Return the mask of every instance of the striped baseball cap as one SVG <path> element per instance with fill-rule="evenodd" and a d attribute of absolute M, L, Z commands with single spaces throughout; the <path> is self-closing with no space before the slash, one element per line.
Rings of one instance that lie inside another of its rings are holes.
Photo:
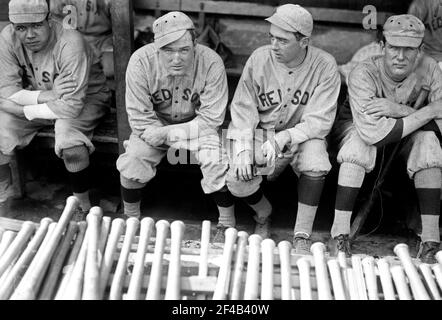
<path fill-rule="evenodd" d="M 155 20 L 153 24 L 154 42 L 155 46 L 159 49 L 177 40 L 183 36 L 187 30 L 191 29 L 195 29 L 193 22 L 187 15 L 181 12 L 177 11 L 172 11 L 162 16 Z"/>
<path fill-rule="evenodd" d="M 9 3 L 9 20 L 13 23 L 35 23 L 43 21 L 49 13 L 48 6 L 46 0 L 11 0 Z"/>
<path fill-rule="evenodd" d="M 404 14 L 402 15 L 397 15 L 389 17 L 385 23 L 383 29 L 383 33 L 388 43 L 394 46 L 405 47 L 412 47 L 416 48 L 420 46 L 422 42 L 424 35 L 425 31 L 425 27 L 421 20 L 413 15 L 409 14 Z"/>
<path fill-rule="evenodd" d="M 267 21 L 284 30 L 291 32 L 298 32 L 308 37 L 311 36 L 313 28 L 313 20 L 312 16 L 309 11 L 302 7 L 298 5 L 292 4 L 285 4 L 278 7 L 275 12 L 271 17 L 264 19 Z"/>

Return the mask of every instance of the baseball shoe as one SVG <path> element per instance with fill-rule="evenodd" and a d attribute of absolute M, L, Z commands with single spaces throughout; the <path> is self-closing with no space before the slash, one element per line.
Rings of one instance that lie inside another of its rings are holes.
<path fill-rule="evenodd" d="M 336 237 L 332 238 L 330 238 L 328 245 L 330 256 L 338 257 L 338 252 L 344 252 L 347 258 L 351 257 L 351 243 L 349 237 L 349 235 L 345 234 L 341 234 Z"/>
<path fill-rule="evenodd" d="M 212 240 L 212 243 L 223 243 L 224 245 L 225 239 L 225 231 L 230 227 L 226 226 L 222 225 L 223 224 L 218 223 L 216 227 L 216 231 L 215 235 Z"/>
<path fill-rule="evenodd" d="M 295 249 L 295 253 L 298 254 L 307 255 L 311 255 L 310 246 L 311 248 L 311 242 L 310 238 L 306 235 L 302 234 L 298 234 L 294 236 L 293 241 L 293 248 Z"/>
<path fill-rule="evenodd" d="M 417 258 L 421 260 L 421 262 L 429 264 L 433 264 L 437 263 L 435 256 L 439 249 L 440 243 L 431 241 L 426 241 L 428 242 L 422 242 L 418 253 Z"/>
<path fill-rule="evenodd" d="M 416 257 L 417 257 L 418 254 L 421 246 L 421 241 L 420 236 L 413 231 L 411 230 L 409 230 L 407 236 L 407 244 L 409 248 L 410 254 L 411 256 Z"/>
<path fill-rule="evenodd" d="M 254 216 L 254 220 L 256 221 L 254 232 L 254 234 L 258 234 L 259 235 L 264 239 L 270 238 L 270 218 L 268 217 L 264 219 L 261 219 L 256 216 Z"/>

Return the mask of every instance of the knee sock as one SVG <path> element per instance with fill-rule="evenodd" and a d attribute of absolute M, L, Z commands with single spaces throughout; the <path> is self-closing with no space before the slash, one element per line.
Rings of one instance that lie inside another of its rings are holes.
<path fill-rule="evenodd" d="M 331 236 L 334 238 L 342 234 L 347 236 L 350 232 L 350 222 L 352 213 L 356 199 L 365 176 L 365 171 L 363 167 L 355 164 L 345 162 L 341 164 L 339 172 L 335 208 L 335 214 L 333 224 L 331 230 Z"/>
<path fill-rule="evenodd" d="M 304 234 L 309 237 L 311 235 L 314 221 L 316 213 L 322 192 L 325 180 L 325 176 L 316 177 L 312 177 L 303 175 L 299 178 L 298 189 L 298 205 L 297 216 L 295 225 L 294 230 L 294 235 L 300 234 Z"/>
<path fill-rule="evenodd" d="M 431 168 L 422 170 L 416 173 L 414 177 L 414 182 L 418 199 L 422 222 L 422 233 L 421 238 L 423 242 L 431 241 L 436 242 L 440 242 L 439 224 L 440 208 L 440 190 L 441 172 L 439 168 Z"/>
<path fill-rule="evenodd" d="M 263 194 L 261 189 L 258 190 L 258 191 L 251 195 L 242 199 L 256 212 L 256 218 L 257 222 L 263 222 L 271 215 L 272 211 L 272 207 L 270 203 L 267 198 Z"/>
<path fill-rule="evenodd" d="M 232 194 L 227 190 L 222 190 L 216 192 L 212 195 L 216 204 L 218 208 L 219 216 L 218 220 L 218 224 L 228 227 L 236 227 L 236 221 L 234 211 L 234 200 Z"/>
<path fill-rule="evenodd" d="M 139 218 L 141 215 L 141 204 L 142 190 L 146 184 L 141 183 L 131 180 L 127 179 L 122 176 L 120 176 L 122 196 L 123 198 L 124 214 L 129 217 L 135 217 Z"/>

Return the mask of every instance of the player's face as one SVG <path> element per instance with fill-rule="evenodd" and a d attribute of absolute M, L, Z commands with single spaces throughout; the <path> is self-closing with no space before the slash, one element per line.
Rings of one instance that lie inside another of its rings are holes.
<path fill-rule="evenodd" d="M 188 68 L 192 65 L 194 57 L 194 43 L 191 36 L 190 32 L 186 32 L 181 38 L 159 49 L 159 53 L 160 59 L 170 75 L 176 76 L 180 76 L 184 75 L 188 72 Z"/>
<path fill-rule="evenodd" d="M 302 39 L 298 41 L 296 38 L 294 33 L 284 30 L 272 24 L 271 23 L 270 30 L 270 38 L 272 51 L 277 61 L 286 65 L 289 66 L 292 61 L 296 61 L 300 56 L 304 54 L 304 50 L 306 46 L 306 38 Z"/>
<path fill-rule="evenodd" d="M 47 44 L 49 40 L 50 36 L 50 29 L 49 22 L 46 20 L 38 23 L 14 24 L 15 33 L 21 42 L 27 49 L 32 51 L 37 52 L 43 49 Z"/>
<path fill-rule="evenodd" d="M 407 77 L 412 71 L 417 58 L 419 52 L 419 48 L 407 47 L 403 47 L 393 46 L 386 42 L 384 48 L 384 58 L 386 70 L 389 75 L 395 80 L 400 81 Z"/>

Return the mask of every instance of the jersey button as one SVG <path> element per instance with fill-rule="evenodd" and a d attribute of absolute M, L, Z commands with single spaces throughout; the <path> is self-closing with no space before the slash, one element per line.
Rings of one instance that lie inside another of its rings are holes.
<path fill-rule="evenodd" d="M 38 83 L 39 86 L 41 86 L 41 83 Z"/>
<path fill-rule="evenodd" d="M 178 104 L 178 101 L 176 99 L 175 103 Z"/>
<path fill-rule="evenodd" d="M 179 90 L 179 87 L 176 87 L 175 90 Z"/>
<path fill-rule="evenodd" d="M 292 70 L 291 72 L 290 70 L 289 75 L 293 74 Z"/>
<path fill-rule="evenodd" d="M 284 105 L 284 108 L 287 108 L 287 105 Z"/>
<path fill-rule="evenodd" d="M 38 67 L 33 68 L 37 71 L 38 71 Z"/>
<path fill-rule="evenodd" d="M 279 124 L 282 124 L 283 122 L 284 121 L 279 121 Z"/>
<path fill-rule="evenodd" d="M 174 118 L 177 118 L 179 116 L 175 115 L 174 114 Z"/>
<path fill-rule="evenodd" d="M 291 90 L 291 88 L 288 88 L 287 91 L 290 92 Z"/>

